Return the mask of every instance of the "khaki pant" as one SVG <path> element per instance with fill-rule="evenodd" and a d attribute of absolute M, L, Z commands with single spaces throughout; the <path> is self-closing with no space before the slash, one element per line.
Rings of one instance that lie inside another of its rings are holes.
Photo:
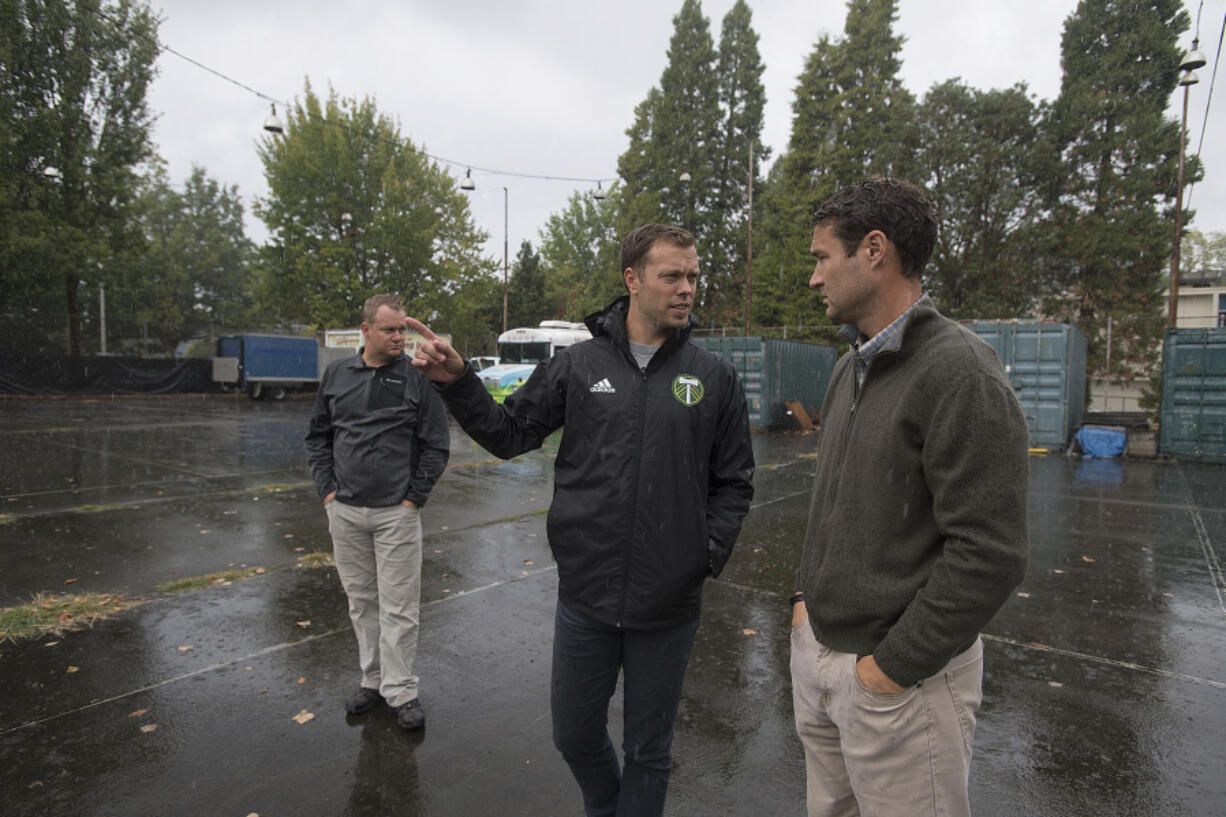
<path fill-rule="evenodd" d="M 856 655 L 831 650 L 817 642 L 807 621 L 791 630 L 791 669 L 796 728 L 806 753 L 808 817 L 969 817 L 968 781 L 976 714 L 981 701 L 982 640 L 954 658 L 942 671 L 897 695 L 882 694 L 865 688 L 856 674 Z"/>
<path fill-rule="evenodd" d="M 362 686 L 378 690 L 390 706 L 399 706 L 418 697 L 418 679 L 412 672 L 417 645 L 420 608 L 422 537 L 419 510 L 402 505 L 373 508 L 352 506 L 333 500 L 325 505 L 338 573 L 348 598 L 350 617 L 358 643 Z"/>

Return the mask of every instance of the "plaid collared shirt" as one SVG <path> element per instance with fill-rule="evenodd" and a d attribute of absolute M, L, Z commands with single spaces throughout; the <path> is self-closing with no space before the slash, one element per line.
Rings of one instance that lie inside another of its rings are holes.
<path fill-rule="evenodd" d="M 862 387 L 871 363 L 876 356 L 887 351 L 897 351 L 901 346 L 903 334 L 902 329 L 915 307 L 926 296 L 922 296 L 889 325 L 871 338 L 867 338 L 855 327 L 847 326 L 840 334 L 852 341 L 854 347 L 853 360 L 857 381 L 857 393 Z"/>

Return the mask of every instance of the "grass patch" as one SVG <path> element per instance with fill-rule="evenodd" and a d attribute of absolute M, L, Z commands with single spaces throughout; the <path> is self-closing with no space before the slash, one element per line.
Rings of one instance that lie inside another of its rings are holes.
<path fill-rule="evenodd" d="M 129 599 L 115 594 L 96 594 L 56 596 L 38 592 L 29 603 L 0 610 L 0 641 L 37 638 L 46 635 L 62 635 L 67 632 L 88 629 L 99 621 L 142 603 L 139 599 Z"/>
<path fill-rule="evenodd" d="M 257 487 L 252 490 L 268 493 L 277 493 L 294 490 L 307 484 L 307 483 L 288 484 L 284 483 L 280 484 L 270 484 Z"/>
<path fill-rule="evenodd" d="M 7 525 L 12 524 L 15 520 L 15 516 L 12 514 L 4 513 L 0 513 L 0 525 Z"/>
<path fill-rule="evenodd" d="M 306 568 L 330 567 L 335 565 L 332 552 L 322 551 L 303 554 L 298 559 L 298 566 Z"/>
<path fill-rule="evenodd" d="M 265 568 L 259 567 L 251 567 L 238 570 L 225 571 L 160 583 L 155 587 L 158 591 L 167 593 L 190 592 L 221 584 L 225 584 L 246 579 L 266 572 Z"/>
<path fill-rule="evenodd" d="M 80 513 L 97 513 L 125 509 L 129 507 L 127 504 L 85 504 L 76 507 L 74 511 Z"/>

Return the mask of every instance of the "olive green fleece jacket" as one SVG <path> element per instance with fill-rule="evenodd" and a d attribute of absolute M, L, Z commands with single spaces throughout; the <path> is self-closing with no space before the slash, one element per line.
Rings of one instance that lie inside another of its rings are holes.
<path fill-rule="evenodd" d="M 897 351 L 884 351 L 873 359 L 858 395 L 851 352 L 838 362 L 821 411 L 821 438 L 812 502 L 797 586 L 803 593 L 816 640 L 837 651 L 874 656 L 880 669 L 905 688 L 938 672 L 950 659 L 971 645 L 1023 577 L 1027 558 L 1028 430 L 1023 410 L 993 349 L 971 331 L 940 315 L 926 297 L 915 306 Z"/>

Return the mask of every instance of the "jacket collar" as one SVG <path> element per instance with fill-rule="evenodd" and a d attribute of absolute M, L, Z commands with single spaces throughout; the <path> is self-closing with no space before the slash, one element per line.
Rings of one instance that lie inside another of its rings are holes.
<path fill-rule="evenodd" d="M 604 308 L 587 316 L 583 321 L 595 337 L 606 337 L 629 356 L 629 342 L 625 327 L 629 304 L 629 295 L 623 295 Z M 663 354 L 656 355 L 661 359 L 670 355 L 688 340 L 693 328 L 698 324 L 691 312 L 685 326 L 678 328 L 662 346 Z"/>
<path fill-rule="evenodd" d="M 920 317 L 929 313 L 936 314 L 936 308 L 927 294 L 923 294 L 909 310 L 905 323 L 886 344 L 882 347 L 882 351 L 896 351 L 901 347 L 904 336 L 908 330 Z M 870 339 L 864 335 L 856 325 L 848 323 L 839 330 L 838 335 L 854 347 Z"/>

